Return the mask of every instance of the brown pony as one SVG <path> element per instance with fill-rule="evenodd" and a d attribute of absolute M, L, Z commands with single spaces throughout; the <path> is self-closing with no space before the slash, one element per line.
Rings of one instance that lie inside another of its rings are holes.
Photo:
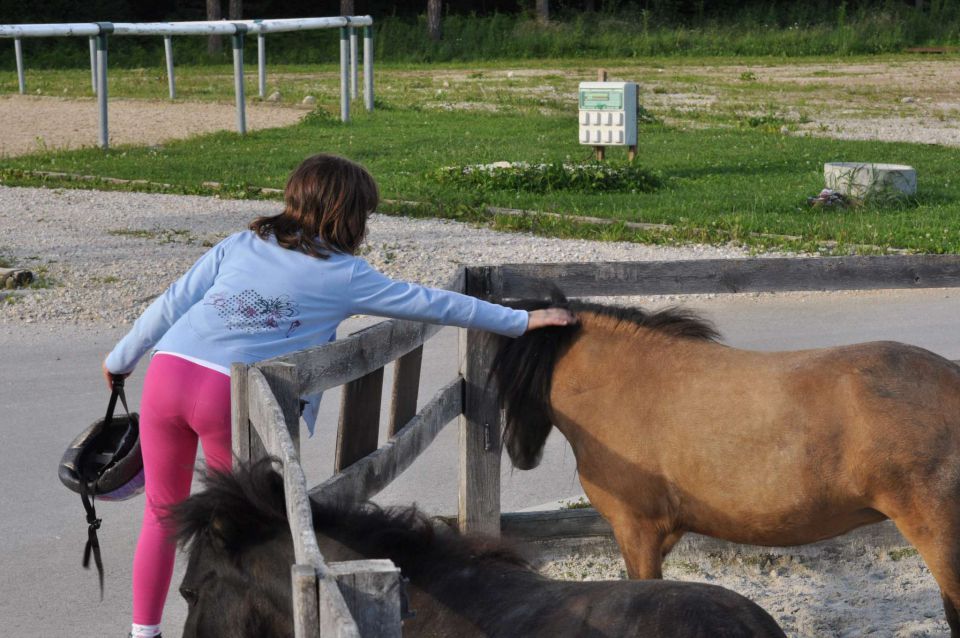
<path fill-rule="evenodd" d="M 568 301 L 555 292 L 553 302 L 522 302 L 517 307 L 567 306 L 579 317 L 580 325 L 533 331 L 517 339 L 500 338 L 491 373 L 508 416 L 503 440 L 514 465 L 525 470 L 536 466 L 553 424 L 567 437 L 575 455 L 581 483 L 592 504 L 611 525 L 632 578 L 660 578 L 662 559 L 687 530 L 746 544 L 781 546 L 811 543 L 889 518 L 920 553 L 939 584 L 952 637 L 960 634 L 960 367 L 926 350 L 890 341 L 794 352 L 754 352 L 721 345 L 715 328 L 689 311 L 674 308 L 658 312 Z"/>

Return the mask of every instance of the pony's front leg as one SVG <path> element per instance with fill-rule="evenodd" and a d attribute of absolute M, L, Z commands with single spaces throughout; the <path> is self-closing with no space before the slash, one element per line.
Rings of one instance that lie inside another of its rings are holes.
<path fill-rule="evenodd" d="M 662 579 L 662 547 L 667 534 L 658 530 L 652 525 L 645 525 L 632 521 L 627 523 L 620 522 L 612 524 L 614 534 L 626 564 L 628 576 L 632 579 Z"/>

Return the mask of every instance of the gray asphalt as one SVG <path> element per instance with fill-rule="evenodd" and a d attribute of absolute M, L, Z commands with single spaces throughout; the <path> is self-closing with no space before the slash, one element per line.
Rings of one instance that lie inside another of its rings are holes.
<path fill-rule="evenodd" d="M 102 358 L 123 331 L 8 324 L 0 326 L 0 427 L 3 433 L 0 468 L 0 636 L 126 636 L 130 613 L 130 567 L 143 501 L 101 504 L 98 510 L 104 521 L 100 535 L 106 566 L 106 592 L 100 602 L 95 573 L 79 567 L 85 538 L 84 514 L 78 497 L 61 486 L 55 475 L 59 458 L 69 441 L 102 413 L 107 395 L 98 369 Z M 960 318 L 960 290 L 942 290 L 854 295 L 754 296 L 718 297 L 688 303 L 713 318 L 731 345 L 767 350 L 804 348 L 891 338 L 924 347 L 952 359 L 960 359 L 960 342 L 956 328 Z M 376 500 L 387 505 L 415 503 L 432 513 L 453 513 L 456 507 L 456 427 L 448 426 L 422 459 Z M 514 471 L 504 462 L 502 507 L 508 512 L 581 495 L 572 454 L 560 436 L 552 435 L 541 467 L 531 472 Z M 325 396 L 318 435 L 303 442 L 303 460 L 311 486 L 331 472 L 336 414 L 340 402 L 336 392 Z M 426 348 L 420 402 L 427 401 L 456 372 L 456 331 L 444 330 Z M 165 610 L 164 636 L 178 638 L 186 610 L 173 589 Z M 128 384 L 130 399 L 137 405 L 145 366 L 141 365 Z M 180 579 L 183 560 L 179 561 L 173 587 Z"/>

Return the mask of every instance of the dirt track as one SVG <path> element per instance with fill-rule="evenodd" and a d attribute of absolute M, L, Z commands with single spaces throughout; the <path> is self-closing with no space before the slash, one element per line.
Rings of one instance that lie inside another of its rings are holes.
<path fill-rule="evenodd" d="M 49 149 L 71 149 L 98 145 L 98 114 L 96 101 L 92 99 L 69 99 L 50 97 L 13 95 L 0 98 L 0 157 L 18 155 Z M 234 105 L 208 102 L 173 102 L 142 100 L 111 99 L 109 103 L 109 129 L 111 145 L 136 144 L 157 144 L 168 140 L 221 130 L 236 130 L 236 113 Z M 308 110 L 303 108 L 257 104 L 247 104 L 246 113 L 248 130 L 287 126 L 297 122 Z"/>

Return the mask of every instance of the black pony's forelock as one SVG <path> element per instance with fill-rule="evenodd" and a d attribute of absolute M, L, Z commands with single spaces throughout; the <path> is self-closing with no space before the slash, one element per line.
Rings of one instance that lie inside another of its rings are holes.
<path fill-rule="evenodd" d="M 444 524 L 436 523 L 414 506 L 408 507 L 382 508 L 373 503 L 331 504 L 310 500 L 316 533 L 325 535 L 366 556 L 389 558 L 403 570 L 420 573 L 453 560 L 468 561 L 473 564 L 493 562 L 527 567 L 526 561 L 510 549 L 500 544 L 462 536 Z M 175 527 L 175 538 L 181 547 L 188 547 L 204 534 L 211 534 L 220 540 L 228 552 L 236 552 L 282 534 L 289 534 L 282 479 L 275 469 L 276 459 L 264 459 L 252 464 L 239 464 L 232 473 L 210 472 L 204 480 L 206 489 L 193 495 L 172 509 L 170 517 Z"/>
<path fill-rule="evenodd" d="M 560 353 L 578 332 L 579 325 L 536 329 L 516 338 L 494 336 L 496 352 L 491 367 L 489 380 L 496 379 L 499 404 L 507 412 L 503 440 L 513 464 L 520 469 L 531 469 L 539 464 L 546 440 L 552 428 L 553 420 L 549 404 L 554 366 Z M 638 307 L 620 307 L 567 299 L 561 291 L 554 286 L 548 299 L 514 301 L 507 305 L 528 311 L 554 307 L 566 308 L 575 314 L 586 312 L 611 318 L 617 323 L 635 325 L 675 337 L 714 341 L 721 337 L 712 324 L 688 309 L 673 307 L 651 312 Z"/>

